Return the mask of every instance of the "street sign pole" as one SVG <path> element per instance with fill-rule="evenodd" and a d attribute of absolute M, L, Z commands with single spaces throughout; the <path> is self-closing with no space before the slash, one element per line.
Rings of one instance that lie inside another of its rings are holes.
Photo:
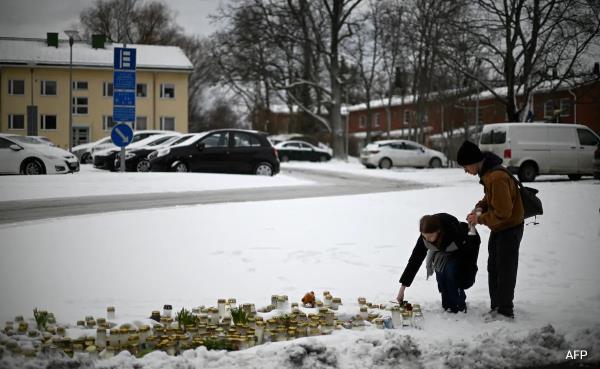
<path fill-rule="evenodd" d="M 136 119 L 135 111 L 136 99 L 136 49 L 127 48 L 125 44 L 123 48 L 114 48 L 114 66 L 113 89 L 113 121 L 119 123 L 130 123 L 132 128 Z M 117 137 L 122 136 L 120 142 L 122 142 L 120 156 L 120 171 L 125 173 L 125 160 L 126 152 L 125 147 L 130 143 L 131 139 L 124 136 L 122 129 L 115 132 Z"/>

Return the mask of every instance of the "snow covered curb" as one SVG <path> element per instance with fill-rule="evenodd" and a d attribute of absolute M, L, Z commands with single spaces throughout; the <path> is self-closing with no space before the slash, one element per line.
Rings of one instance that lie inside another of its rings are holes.
<path fill-rule="evenodd" d="M 500 368 L 531 367 L 555 364 L 569 364 L 564 357 L 570 349 L 586 349 L 590 356 L 579 363 L 587 364 L 600 363 L 600 324 L 567 335 L 556 331 L 551 324 L 524 332 L 512 327 L 508 324 L 466 340 L 445 341 L 430 337 L 415 338 L 399 330 L 375 330 L 367 332 L 341 331 L 325 337 L 300 339 L 287 342 L 266 344 L 252 349 L 238 352 L 208 351 L 203 347 L 185 352 L 177 357 L 171 357 L 163 352 L 153 352 L 138 360 L 125 351 L 111 359 L 93 362 L 84 355 L 72 359 L 63 357 L 43 357 L 32 359 L 17 359 L 6 352 L 0 356 L 0 368 L 104 368 L 108 369 L 127 368 L 265 368 L 409 368 Z"/>

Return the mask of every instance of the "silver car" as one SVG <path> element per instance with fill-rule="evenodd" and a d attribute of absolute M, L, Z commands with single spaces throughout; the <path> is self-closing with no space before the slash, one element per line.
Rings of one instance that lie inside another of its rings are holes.
<path fill-rule="evenodd" d="M 362 150 L 360 158 L 362 164 L 369 168 L 376 168 L 389 169 L 395 166 L 418 167 L 425 167 L 438 168 L 447 165 L 448 161 L 447 157 L 443 153 L 428 148 L 415 142 L 406 140 L 387 140 L 383 141 L 379 141 L 369 144 Z"/>

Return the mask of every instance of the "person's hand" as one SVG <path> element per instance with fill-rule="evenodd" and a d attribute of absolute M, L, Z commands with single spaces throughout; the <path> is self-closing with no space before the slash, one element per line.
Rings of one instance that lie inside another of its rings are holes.
<path fill-rule="evenodd" d="M 400 288 L 399 292 L 396 299 L 400 305 L 404 300 L 404 295 L 405 287 L 403 284 Z"/>
<path fill-rule="evenodd" d="M 478 224 L 478 215 L 474 212 L 472 212 L 468 214 L 466 219 L 469 224 L 469 225 L 473 226 Z"/>

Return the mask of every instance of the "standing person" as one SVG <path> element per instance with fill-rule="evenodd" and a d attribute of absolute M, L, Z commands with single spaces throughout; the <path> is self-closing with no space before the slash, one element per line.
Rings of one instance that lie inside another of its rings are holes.
<path fill-rule="evenodd" d="M 519 249 L 524 227 L 524 210 L 519 190 L 514 178 L 507 172 L 503 170 L 501 158 L 490 152 L 481 152 L 477 145 L 469 141 L 465 141 L 458 150 L 457 161 L 464 171 L 472 175 L 479 175 L 480 181 L 484 188 L 484 198 L 476 204 L 474 211 L 467 215 L 467 220 L 471 225 L 480 224 L 488 226 L 491 231 L 488 244 L 488 281 L 491 304 L 491 311 L 486 315 L 486 320 L 506 317 L 514 319 L 514 293 L 516 282 L 518 265 Z"/>
<path fill-rule="evenodd" d="M 435 272 L 439 291 L 442 298 L 442 306 L 445 311 L 456 313 L 460 311 L 467 312 L 465 289 L 473 285 L 477 268 L 477 257 L 479 249 L 480 239 L 478 235 L 468 236 L 468 226 L 465 222 L 460 223 L 454 216 L 444 213 L 423 216 L 420 221 L 420 230 L 421 234 L 414 248 L 400 280 L 401 286 L 396 300 L 400 303 L 404 300 L 405 289 L 411 285 L 418 270 L 426 258 L 427 279 Z"/>

